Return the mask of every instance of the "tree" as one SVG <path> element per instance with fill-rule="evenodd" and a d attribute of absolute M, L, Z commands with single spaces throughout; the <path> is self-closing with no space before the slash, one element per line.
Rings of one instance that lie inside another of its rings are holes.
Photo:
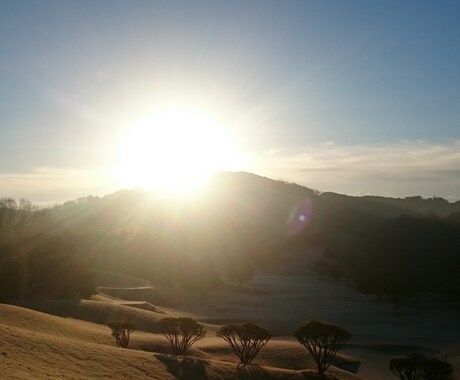
<path fill-rule="evenodd" d="M 4 243 L 0 242 L 0 302 L 8 302 L 12 299 L 25 297 L 47 299 L 72 298 L 86 298 L 95 293 L 95 285 L 92 271 L 85 261 L 73 253 L 71 247 L 67 244 L 61 244 L 52 237 L 45 235 L 38 235 L 33 238 Z"/>
<path fill-rule="evenodd" d="M 205 301 L 208 297 L 210 291 L 219 287 L 222 282 L 216 266 L 213 260 L 207 258 L 194 263 L 190 264 L 184 277 L 182 282 L 182 286 L 198 295 L 200 301 Z"/>
<path fill-rule="evenodd" d="M 21 297 L 27 295 L 28 291 L 28 280 L 29 282 L 27 263 L 23 256 L 12 254 L 8 247 L 0 245 L 0 302 L 8 302 L 12 299 Z"/>
<path fill-rule="evenodd" d="M 174 355 L 185 355 L 189 348 L 197 341 L 204 338 L 206 334 L 206 330 L 197 321 L 192 318 L 186 317 L 177 318 L 169 317 L 162 319 L 159 323 L 160 327 L 163 333 L 171 345 Z"/>
<path fill-rule="evenodd" d="M 254 359 L 260 350 L 271 338 L 269 331 L 257 325 L 250 323 L 244 323 L 242 324 L 231 324 L 221 327 L 217 332 L 217 336 L 222 338 L 230 345 L 233 351 L 238 357 L 240 359 L 240 363 L 244 365 L 250 364 Z"/>
<path fill-rule="evenodd" d="M 392 358 L 391 357 L 390 362 L 389 369 L 402 380 L 423 380 L 423 370 L 421 366 L 421 362 L 424 358 L 423 355 L 417 354 L 411 354 L 411 355 Z"/>
<path fill-rule="evenodd" d="M 51 239 L 45 241 L 44 245 L 38 246 L 27 254 L 28 267 L 30 278 L 29 284 L 31 297 L 42 297 L 54 299 L 63 298 L 73 298 L 77 297 L 86 298 L 95 293 L 95 288 L 93 274 L 88 265 L 76 255 L 71 256 L 66 250 L 65 246 L 55 246 Z"/>
<path fill-rule="evenodd" d="M 405 356 L 396 357 L 390 359 L 389 369 L 402 380 L 449 380 L 452 373 L 452 368 L 450 364 L 435 357 L 430 357 L 428 358 L 421 354 L 415 353 Z"/>
<path fill-rule="evenodd" d="M 253 269 L 250 263 L 247 262 L 247 260 L 245 261 L 241 258 L 232 258 L 232 260 L 227 263 L 227 270 L 226 268 L 228 278 L 232 281 L 237 283 L 241 287 L 243 283 L 247 282 L 251 280 L 253 276 Z"/>
<path fill-rule="evenodd" d="M 128 321 L 117 321 L 115 322 L 108 322 L 108 327 L 112 329 L 112 335 L 116 339 L 117 347 L 127 348 L 129 347 L 130 335 L 134 330 L 135 332 L 135 327 L 133 323 Z"/>
<path fill-rule="evenodd" d="M 429 358 L 425 358 L 423 365 L 423 367 L 425 374 L 425 380 L 450 380 L 452 373 L 452 365 L 449 363 L 439 359 L 433 356 Z"/>
<path fill-rule="evenodd" d="M 351 334 L 342 327 L 313 320 L 302 324 L 295 330 L 294 335 L 298 339 L 299 343 L 306 347 L 316 363 L 318 372 L 321 376 L 328 369 L 339 348 L 340 348 L 352 338 Z"/>

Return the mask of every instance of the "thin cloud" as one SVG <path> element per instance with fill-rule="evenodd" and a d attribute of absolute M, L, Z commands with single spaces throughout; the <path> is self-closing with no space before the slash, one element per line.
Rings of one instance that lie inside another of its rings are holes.
<path fill-rule="evenodd" d="M 69 113 L 78 119 L 96 125 L 101 124 L 102 120 L 101 116 L 94 108 L 75 99 L 67 93 L 56 88 L 50 88 L 46 90 L 46 94 L 55 104 L 60 110 L 63 110 Z"/>
<path fill-rule="evenodd" d="M 306 148 L 302 151 L 292 152 L 282 149 L 270 150 L 253 169 L 259 173 L 268 176 L 298 183 L 323 191 L 331 191 L 353 195 L 378 195 L 398 197 L 421 195 L 426 197 L 440 196 L 452 201 L 460 199 L 460 140 L 452 140 L 442 143 L 434 143 L 423 141 L 404 141 L 391 144 L 357 145 L 341 145 L 334 142 Z M 24 197 L 38 203 L 63 201 L 89 195 L 102 195 L 115 190 L 111 181 L 110 172 L 102 170 L 88 171 L 70 168 L 38 167 L 29 172 L 23 173 L 0 173 L 0 197 L 7 196 L 18 198 Z"/>
<path fill-rule="evenodd" d="M 452 200 L 460 198 L 460 140 L 451 140 L 443 143 L 434 143 L 423 141 L 404 141 L 391 144 L 383 144 L 347 146 L 329 142 L 316 147 L 310 147 L 300 152 L 293 152 L 289 154 L 266 156 L 265 174 L 275 176 L 324 190 L 353 194 L 376 194 L 398 196 L 404 196 L 418 194 L 425 196 L 439 195 Z"/>
<path fill-rule="evenodd" d="M 0 173 L 0 197 L 10 196 L 16 198 L 26 198 L 39 203 L 63 201 L 100 192 L 105 186 L 97 173 L 77 169 L 46 167 L 37 167 L 28 172 L 16 173 Z"/>

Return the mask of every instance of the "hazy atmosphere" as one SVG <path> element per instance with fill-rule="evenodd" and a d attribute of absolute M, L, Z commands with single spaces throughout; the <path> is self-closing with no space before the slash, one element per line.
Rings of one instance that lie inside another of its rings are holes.
<path fill-rule="evenodd" d="M 460 3 L 456 1 L 378 2 L 356 1 L 13 1 L 0 3 L 0 196 L 23 197 L 40 204 L 66 201 L 91 194 L 102 195 L 128 187 L 163 188 L 186 191 L 204 181 L 210 172 L 217 170 L 247 171 L 273 178 L 291 181 L 316 189 L 355 195 L 375 194 L 396 197 L 415 195 L 443 197 L 451 201 L 460 200 L 460 27 Z"/>
<path fill-rule="evenodd" d="M 172 0 L 0 0 L 0 380 L 68 380 L 121 379 L 192 380 L 460 380 L 460 0 L 427 1 L 301 0 L 176 1 Z"/>

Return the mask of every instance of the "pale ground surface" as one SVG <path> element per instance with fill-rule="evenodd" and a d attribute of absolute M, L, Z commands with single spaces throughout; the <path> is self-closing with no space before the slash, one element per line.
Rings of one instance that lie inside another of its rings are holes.
<path fill-rule="evenodd" d="M 313 367 L 304 350 L 292 337 L 292 331 L 303 320 L 316 319 L 339 324 L 348 329 L 355 337 L 350 345 L 341 350 L 336 365 L 360 376 L 332 368 L 331 373 L 343 380 L 384 380 L 397 379 L 388 370 L 388 358 L 417 350 L 428 354 L 433 353 L 452 362 L 457 375 L 460 368 L 460 313 L 422 297 L 422 305 L 411 305 L 395 311 L 390 305 L 359 294 L 347 282 L 324 279 L 308 270 L 308 264 L 317 257 L 318 252 L 312 249 L 308 255 L 294 254 L 286 258 L 283 265 L 264 273 L 257 273 L 251 281 L 243 286 L 227 285 L 212 294 L 205 302 L 177 288 L 151 287 L 145 281 L 109 273 L 99 273 L 105 294 L 94 295 L 93 300 L 37 302 L 22 305 L 66 318 L 57 317 L 8 305 L 0 305 L 0 379 L 65 378 L 79 379 L 102 378 L 199 379 L 309 379 L 299 371 Z M 234 358 L 225 342 L 214 336 L 219 324 L 252 321 L 270 329 L 274 337 L 261 351 L 255 362 L 262 367 L 237 373 Z M 163 336 L 159 333 L 156 321 L 166 316 L 192 316 L 205 324 L 209 335 L 192 349 L 189 360 L 179 361 L 169 355 L 169 348 Z M 123 350 L 116 347 L 105 322 L 125 318 L 133 320 L 140 330 L 132 334 L 132 350 Z"/>
<path fill-rule="evenodd" d="M 388 369 L 388 358 L 395 356 L 405 354 L 415 351 L 434 354 L 454 364 L 456 379 L 460 377 L 460 311 L 451 309 L 432 297 L 421 297 L 421 305 L 411 302 L 397 311 L 392 305 L 361 294 L 345 281 L 333 281 L 319 276 L 308 269 L 308 264 L 318 257 L 318 251 L 313 249 L 307 254 L 296 254 L 286 257 L 285 264 L 267 273 L 257 273 L 251 281 L 240 288 L 236 286 L 228 286 L 212 294 L 206 302 L 200 303 L 185 297 L 175 306 L 176 310 L 185 310 L 201 321 L 216 324 L 245 321 L 251 321 L 269 328 L 273 334 L 287 342 L 293 342 L 292 332 L 298 324 L 305 320 L 317 319 L 338 324 L 349 330 L 355 338 L 349 345 L 340 352 L 362 362 L 357 374 L 368 379 L 390 380 L 395 378 Z M 303 363 L 295 363 L 290 368 L 298 368 Z"/>

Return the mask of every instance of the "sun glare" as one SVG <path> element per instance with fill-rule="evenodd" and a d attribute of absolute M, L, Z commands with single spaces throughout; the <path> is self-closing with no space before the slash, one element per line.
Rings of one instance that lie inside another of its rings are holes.
<path fill-rule="evenodd" d="M 156 112 L 137 123 L 129 130 L 122 144 L 121 155 L 121 162 L 117 171 L 117 176 L 124 187 L 140 187 L 163 190 L 169 193 L 189 193 L 198 190 L 207 180 L 211 172 L 217 170 L 234 169 L 237 159 L 231 145 L 230 137 L 222 125 L 208 114 L 185 108 L 172 108 Z"/>

